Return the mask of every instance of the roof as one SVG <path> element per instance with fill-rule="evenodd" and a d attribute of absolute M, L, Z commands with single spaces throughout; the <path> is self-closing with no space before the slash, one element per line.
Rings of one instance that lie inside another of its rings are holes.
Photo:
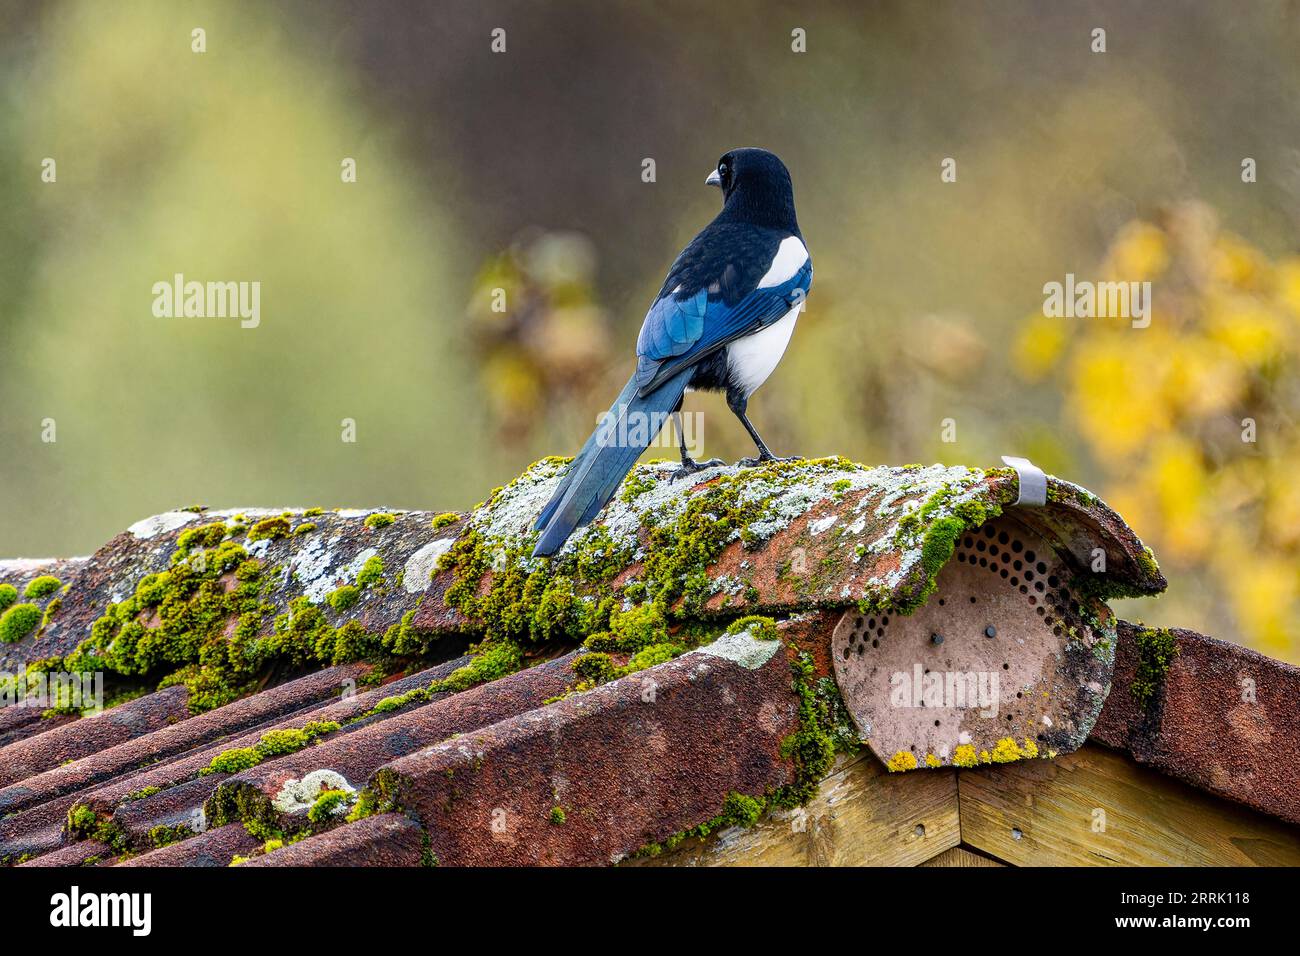
<path fill-rule="evenodd" d="M 995 749 L 966 771 L 950 751 L 924 752 L 940 769 L 887 774 L 854 698 L 837 689 L 836 626 L 862 608 L 907 615 L 927 606 L 963 535 L 1014 507 L 1016 473 L 952 467 L 865 468 L 836 458 L 749 470 L 719 467 L 674 484 L 665 465 L 639 465 L 611 506 L 551 561 L 528 558 L 528 529 L 564 462 L 543 460 L 468 515 L 369 509 L 199 509 L 169 512 L 141 521 L 86 559 L 0 563 L 0 579 L 23 596 L 34 579 L 54 577 L 33 590 L 42 621 L 0 650 L 2 668 L 23 669 L 35 690 L 43 674 L 94 668 L 113 707 L 81 717 L 66 699 L 0 710 L 0 860 L 27 865 L 251 865 L 588 864 L 671 857 L 699 838 L 814 806 L 856 760 L 917 795 L 948 775 L 1057 764 Z M 1042 686 L 1098 706 L 1069 704 L 1074 728 L 1041 736 L 1064 756 L 1090 739 L 1125 760 L 1288 825 L 1299 823 L 1294 700 L 1300 671 L 1250 651 L 1184 631 L 1154 631 L 1117 621 L 1103 609 L 1091 621 L 1096 634 L 1114 636 L 1089 648 L 1104 684 L 1079 696 L 1056 671 Z M 1046 507 L 1014 514 L 1080 565 L 1108 558 L 1087 599 L 1158 592 L 1165 585 L 1152 556 L 1119 516 L 1082 488 L 1052 478 Z"/>

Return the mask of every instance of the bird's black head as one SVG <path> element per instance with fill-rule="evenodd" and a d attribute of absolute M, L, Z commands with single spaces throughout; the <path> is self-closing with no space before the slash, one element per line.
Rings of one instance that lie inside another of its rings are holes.
<path fill-rule="evenodd" d="M 736 148 L 723 155 L 714 170 L 706 180 L 706 184 L 721 187 L 724 201 L 723 213 L 726 217 L 798 233 L 791 177 L 784 163 L 772 152 L 759 148 Z"/>

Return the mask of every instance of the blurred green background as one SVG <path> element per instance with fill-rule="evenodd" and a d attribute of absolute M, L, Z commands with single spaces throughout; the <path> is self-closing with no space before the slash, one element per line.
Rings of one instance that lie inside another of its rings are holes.
<path fill-rule="evenodd" d="M 157 3 L 0 3 L 0 556 L 86 554 L 138 518 L 179 505 L 382 505 L 437 509 L 467 508 L 541 454 L 574 452 L 627 375 L 638 325 L 673 256 L 718 208 L 703 178 L 728 147 L 764 144 L 788 162 L 817 275 L 808 308 L 781 369 L 750 405 L 753 419 L 778 454 L 840 454 L 865 462 L 943 461 L 989 467 L 1014 452 L 1100 492 L 1154 548 L 1173 584 L 1167 596 L 1122 609 L 1149 622 L 1193 627 L 1300 660 L 1300 445 L 1295 426 L 1300 338 L 1300 97 L 1300 3 L 1276 0 L 1242 3 L 652 3 L 565 2 Z M 1065 277 L 1154 281 L 1153 325 L 1042 318 L 1043 285 Z M 180 272 L 192 279 L 260 281 L 262 323 L 153 317 L 151 286 Z M 704 413 L 706 454 L 735 458 L 751 450 L 719 397 L 694 396 L 687 407 Z M 356 158 L 357 183 L 340 182 L 343 157 Z M 943 158 L 957 159 L 957 182 L 940 182 Z M 1258 182 L 1242 183 L 1242 158 L 1257 160 Z M 490 311 L 492 289 L 507 290 L 507 312 Z M 41 182 L 44 158 L 57 160 L 57 183 Z M 1106 29 L 1106 53 L 1091 52 L 1093 28 Z M 489 49 L 495 27 L 506 29 L 506 53 Z M 1242 419 L 1256 420 L 1256 442 L 1240 441 Z M 206 53 L 191 52 L 193 28 L 206 30 Z M 794 28 L 806 30 L 807 53 L 791 52 Z M 657 182 L 642 182 L 642 159 L 655 159 Z M 341 441 L 343 419 L 356 420 L 356 443 Z M 943 419 L 955 421 L 957 441 L 941 441 Z M 57 442 L 41 441 L 44 420 L 54 419 Z"/>

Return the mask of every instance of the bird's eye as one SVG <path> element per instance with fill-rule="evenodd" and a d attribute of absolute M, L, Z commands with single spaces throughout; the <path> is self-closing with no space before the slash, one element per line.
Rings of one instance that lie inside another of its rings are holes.
<path fill-rule="evenodd" d="M 721 179 L 726 179 L 729 173 L 729 169 L 727 163 L 721 163 L 718 168 L 718 172 Z"/>

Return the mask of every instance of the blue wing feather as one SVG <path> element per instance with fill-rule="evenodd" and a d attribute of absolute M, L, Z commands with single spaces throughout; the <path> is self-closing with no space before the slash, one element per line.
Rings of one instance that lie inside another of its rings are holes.
<path fill-rule="evenodd" d="M 643 397 L 685 367 L 696 363 L 734 340 L 754 333 L 782 318 L 811 286 L 812 267 L 810 258 L 795 275 L 781 285 L 754 289 L 734 303 L 728 303 L 720 292 L 704 289 L 685 299 L 679 299 L 670 293 L 657 300 L 647 314 L 638 341 L 638 393 Z"/>

